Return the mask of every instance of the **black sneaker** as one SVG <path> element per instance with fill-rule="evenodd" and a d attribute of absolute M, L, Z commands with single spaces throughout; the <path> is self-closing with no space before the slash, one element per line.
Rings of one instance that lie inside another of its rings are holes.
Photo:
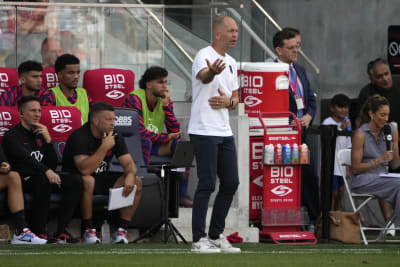
<path fill-rule="evenodd" d="M 42 233 L 38 235 L 39 238 L 47 240 L 47 244 L 49 244 L 56 243 L 56 239 L 54 237 L 50 237 L 50 236 L 44 233 Z"/>
<path fill-rule="evenodd" d="M 73 244 L 80 243 L 80 239 L 76 238 L 73 237 L 70 233 L 66 232 L 65 232 L 57 235 L 56 239 L 56 243 L 59 244 Z"/>

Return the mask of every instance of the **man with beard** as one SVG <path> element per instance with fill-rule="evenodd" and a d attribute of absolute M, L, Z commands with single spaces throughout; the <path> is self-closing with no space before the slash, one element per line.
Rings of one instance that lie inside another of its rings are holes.
<path fill-rule="evenodd" d="M 41 64 L 35 61 L 25 61 L 19 65 L 18 70 L 20 85 L 14 86 L 10 88 L 5 92 L 1 94 L 0 101 L 0 106 L 17 106 L 18 101 L 24 96 L 34 96 L 40 99 L 41 105 L 52 105 L 46 101 L 46 90 L 42 88 L 42 68 Z"/>
<path fill-rule="evenodd" d="M 167 81 L 168 71 L 164 68 L 156 66 L 152 66 L 145 71 L 139 82 L 140 89 L 132 91 L 127 97 L 122 106 L 135 109 L 139 114 L 139 130 L 141 135 L 144 158 L 147 164 L 150 160 L 150 155 L 163 156 L 170 156 L 174 153 L 176 146 L 180 139 L 181 134 L 179 121 L 176 118 L 173 109 L 173 103 L 170 98 L 170 90 L 167 86 Z M 179 193 L 180 197 L 180 205 L 186 207 L 192 207 L 192 202 L 190 198 L 187 194 L 188 177 L 188 171 L 183 175 L 185 179 L 180 179 Z M 167 133 L 162 133 L 165 124 Z"/>

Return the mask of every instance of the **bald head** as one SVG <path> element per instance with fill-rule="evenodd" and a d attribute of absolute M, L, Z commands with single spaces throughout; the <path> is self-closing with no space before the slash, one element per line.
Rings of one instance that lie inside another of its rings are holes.
<path fill-rule="evenodd" d="M 226 16 L 221 16 L 216 18 L 213 22 L 214 39 L 213 43 L 213 47 L 219 52 L 223 54 L 231 48 L 235 47 L 238 37 L 238 27 L 234 19 L 230 17 Z"/>

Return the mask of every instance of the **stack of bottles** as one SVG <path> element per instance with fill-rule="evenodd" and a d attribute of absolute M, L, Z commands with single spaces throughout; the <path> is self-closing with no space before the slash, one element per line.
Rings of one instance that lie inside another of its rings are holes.
<path fill-rule="evenodd" d="M 293 144 L 293 147 L 289 144 L 284 145 L 278 144 L 275 145 L 271 144 L 265 145 L 264 152 L 264 164 L 269 165 L 273 165 L 288 164 L 286 165 L 295 164 L 309 164 L 309 153 L 307 144 L 303 143 L 302 145 Z"/>

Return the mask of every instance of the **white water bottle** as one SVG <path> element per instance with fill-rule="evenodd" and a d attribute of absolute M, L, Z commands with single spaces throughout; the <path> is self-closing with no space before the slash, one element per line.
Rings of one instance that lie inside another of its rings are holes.
<path fill-rule="evenodd" d="M 104 220 L 104 222 L 101 227 L 101 233 L 102 239 L 102 243 L 111 243 L 110 229 L 110 225 L 108 224 L 107 220 Z"/>

